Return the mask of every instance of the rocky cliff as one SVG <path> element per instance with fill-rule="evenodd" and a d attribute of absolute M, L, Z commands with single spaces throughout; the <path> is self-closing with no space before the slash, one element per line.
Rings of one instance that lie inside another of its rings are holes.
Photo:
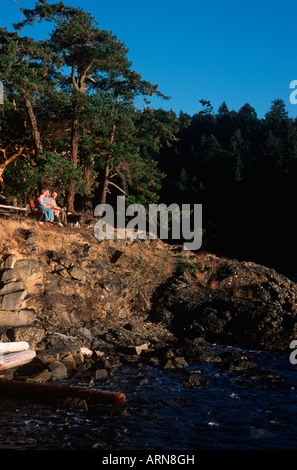
<path fill-rule="evenodd" d="M 296 322 L 297 285 L 273 270 L 250 262 L 243 262 L 222 258 L 200 251 L 196 254 L 185 251 L 180 247 L 166 244 L 159 240 L 98 240 L 94 238 L 94 222 L 80 227 L 51 227 L 30 222 L 13 222 L 3 218 L 0 222 L 0 332 L 0 341 L 27 341 L 31 348 L 38 351 L 40 361 L 47 351 L 58 350 L 66 345 L 73 349 L 69 364 L 75 360 L 74 348 L 79 356 L 79 347 L 84 346 L 100 354 L 105 350 L 139 355 L 142 351 L 151 356 L 158 350 L 163 354 L 169 347 L 182 348 L 193 353 L 196 344 L 217 343 L 245 348 L 287 351 L 292 340 L 297 339 Z M 52 361 L 60 358 L 58 352 Z"/>

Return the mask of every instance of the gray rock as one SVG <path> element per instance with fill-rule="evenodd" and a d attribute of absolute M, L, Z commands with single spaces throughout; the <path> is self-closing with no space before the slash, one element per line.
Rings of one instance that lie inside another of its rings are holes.
<path fill-rule="evenodd" d="M 26 287 L 24 283 L 21 281 L 10 281 L 12 282 L 7 282 L 0 290 L 0 296 L 4 296 L 4 295 L 16 292 L 22 291 L 26 291 Z"/>
<path fill-rule="evenodd" d="M 53 373 L 47 369 L 44 369 L 44 370 L 38 373 L 33 376 L 29 377 L 26 378 L 26 382 L 31 383 L 38 382 L 42 382 L 42 383 L 52 379 L 53 375 Z"/>
<path fill-rule="evenodd" d="M 196 259 L 195 271 L 183 273 L 179 278 L 174 278 L 160 291 L 160 295 L 155 295 L 156 301 L 152 303 L 151 312 L 154 322 L 162 322 L 181 341 L 188 339 L 202 338 L 209 343 L 215 343 L 236 346 L 250 349 L 287 350 L 290 341 L 296 337 L 297 331 L 297 285 L 274 270 L 254 263 L 234 261 L 209 255 Z"/>
<path fill-rule="evenodd" d="M 42 274 L 44 270 L 44 269 L 41 263 L 40 264 L 37 260 L 30 258 L 29 259 L 25 259 L 17 260 L 15 264 L 14 263 L 14 268 L 18 273 L 20 277 L 20 279 L 24 281 L 25 282 L 28 277 L 36 277 Z"/>
<path fill-rule="evenodd" d="M 60 252 L 52 250 L 51 250 L 47 252 L 47 254 L 49 259 L 56 262 L 60 262 L 65 256 L 65 252 Z"/>
<path fill-rule="evenodd" d="M 111 277 L 109 277 L 102 280 L 100 280 L 100 286 L 106 290 L 107 292 L 111 292 L 117 294 L 123 294 L 123 290 L 127 289 L 127 284 L 120 279 L 120 277 L 115 274 Z"/>
<path fill-rule="evenodd" d="M 202 378 L 200 374 L 201 373 L 193 372 L 187 378 L 183 380 L 183 385 L 188 386 L 186 387 L 191 387 L 195 388 L 196 387 L 200 387 L 205 384 L 208 384 L 209 382 L 209 381 Z"/>
<path fill-rule="evenodd" d="M 182 344 L 182 352 L 186 360 L 190 362 L 207 363 L 220 362 L 221 358 L 216 356 L 213 351 L 210 347 L 208 347 L 207 343 L 200 338 L 195 338 L 194 340 L 190 339 L 185 339 Z"/>
<path fill-rule="evenodd" d="M 60 264 L 66 268 L 68 269 L 74 266 L 74 264 L 71 260 L 71 259 L 65 257 L 60 260 Z"/>
<path fill-rule="evenodd" d="M 19 257 L 15 254 L 10 254 L 6 259 L 4 264 L 4 268 L 13 268 L 18 258 Z"/>
<path fill-rule="evenodd" d="M 102 378 L 108 376 L 108 371 L 105 369 L 98 369 L 95 371 L 95 375 L 94 378 L 97 379 Z"/>
<path fill-rule="evenodd" d="M 19 276 L 17 271 L 15 269 L 11 268 L 7 268 L 2 271 L 0 279 L 2 283 L 6 283 L 19 280 Z"/>
<path fill-rule="evenodd" d="M 42 341 L 45 335 L 45 331 L 42 327 L 33 325 L 29 326 L 20 326 L 12 328 L 9 332 L 9 336 L 11 340 L 16 342 L 21 341 L 25 341 L 29 343 L 31 349 L 36 349 L 37 345 Z"/>
<path fill-rule="evenodd" d="M 49 366 L 49 368 L 53 375 L 53 379 L 59 379 L 66 378 L 68 374 L 67 368 L 62 362 L 58 361 L 53 361 Z"/>
<path fill-rule="evenodd" d="M 1 309 L 1 310 L 8 311 L 8 310 L 15 311 L 22 309 L 25 305 L 24 301 L 27 295 L 27 291 L 25 290 L 21 290 L 19 291 L 8 293 L 6 294 L 1 297 L 2 301 L 0 299 Z"/>
<path fill-rule="evenodd" d="M 11 312 L 13 311 L 2 311 L 1 308 L 1 301 L 2 299 L 0 297 L 0 326 L 13 327 L 21 326 L 32 325 L 36 319 L 37 318 L 36 313 L 34 310 L 27 309 Z"/>
<path fill-rule="evenodd" d="M 87 280 L 88 276 L 87 272 L 85 271 L 81 268 L 75 265 L 74 265 L 68 269 L 68 272 L 73 279 L 78 280 L 84 282 Z"/>
<path fill-rule="evenodd" d="M 60 359 L 62 363 L 66 366 L 68 372 L 75 370 L 77 365 L 75 360 L 71 352 L 68 352 L 63 355 L 62 354 Z"/>
<path fill-rule="evenodd" d="M 141 345 L 131 346 L 122 346 L 124 347 L 120 348 L 121 352 L 132 355 L 142 355 L 140 354 L 144 351 L 147 351 L 149 347 L 149 343 L 145 343 Z"/>
<path fill-rule="evenodd" d="M 164 359 L 160 362 L 160 368 L 164 370 L 169 369 L 179 369 L 184 368 L 188 366 L 188 364 L 183 357 L 174 357 L 176 358 Z"/>

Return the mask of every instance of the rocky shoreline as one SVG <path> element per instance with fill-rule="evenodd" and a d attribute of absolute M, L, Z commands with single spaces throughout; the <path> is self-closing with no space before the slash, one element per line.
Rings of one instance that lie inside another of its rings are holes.
<path fill-rule="evenodd" d="M 113 372 L 127 365 L 143 371 L 152 364 L 163 370 L 184 370 L 183 382 L 186 387 L 200 387 L 209 380 L 197 372 L 186 372 L 190 363 L 214 363 L 218 368 L 235 372 L 244 380 L 261 380 L 278 381 L 279 377 L 259 367 L 248 353 L 243 354 L 227 348 L 232 346 L 248 350 L 257 349 L 288 353 L 291 340 L 296 339 L 297 288 L 295 284 L 272 269 L 252 263 L 221 258 L 205 252 L 192 253 L 183 251 L 181 247 L 166 244 L 158 240 L 96 240 L 93 235 L 94 221 L 90 221 L 78 228 L 44 227 L 32 222 L 19 221 L 7 230 L 7 238 L 3 240 L 0 253 L 0 341 L 27 341 L 37 355 L 31 363 L 1 373 L 0 377 L 31 382 L 45 382 L 73 377 L 88 377 L 89 382 L 112 381 Z M 227 346 L 224 353 L 216 354 L 211 346 L 215 343 Z M 10 220 L 1 220 L 2 228 L 9 225 Z"/>

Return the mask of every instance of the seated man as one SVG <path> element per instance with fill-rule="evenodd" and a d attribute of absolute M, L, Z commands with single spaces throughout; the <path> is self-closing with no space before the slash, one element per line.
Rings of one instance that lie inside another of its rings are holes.
<path fill-rule="evenodd" d="M 56 200 L 57 196 L 57 192 L 53 192 L 52 195 L 52 197 L 48 199 L 48 202 L 51 206 L 53 208 L 54 214 L 57 218 L 61 215 L 61 221 L 64 226 L 67 225 L 67 220 L 66 211 L 62 208 L 58 206 Z"/>
<path fill-rule="evenodd" d="M 49 195 L 49 191 L 46 189 L 42 189 L 41 194 L 38 198 L 38 207 L 40 211 L 45 211 L 45 221 L 52 223 L 54 222 L 54 212 L 51 206 L 48 204 L 46 199 Z"/>

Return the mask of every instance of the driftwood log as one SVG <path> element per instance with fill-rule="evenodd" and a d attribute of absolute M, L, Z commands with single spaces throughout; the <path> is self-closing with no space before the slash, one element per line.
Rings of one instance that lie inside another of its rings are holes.
<path fill-rule="evenodd" d="M 23 341 L 18 341 L 20 342 L 0 342 L 0 353 L 4 353 L 2 354 L 14 352 L 27 350 L 29 349 L 29 345 L 27 342 Z"/>
<path fill-rule="evenodd" d="M 0 395 L 4 395 L 20 399 L 27 399 L 40 402 L 53 403 L 65 398 L 78 398 L 84 400 L 89 404 L 96 404 L 100 403 L 109 404 L 123 404 L 126 398 L 124 394 L 119 392 L 108 391 L 91 388 L 74 387 L 68 386 L 24 382 L 15 380 L 0 379 Z"/>
<path fill-rule="evenodd" d="M 126 399 L 125 395 L 119 392 L 106 391 L 93 388 L 87 388 L 56 385 L 41 383 L 31 383 L 15 380 L 0 379 L 0 395 L 4 395 L 20 399 L 27 399 L 35 401 L 50 403 L 56 402 L 62 399 L 71 398 L 81 399 L 90 404 L 102 403 L 109 404 L 120 404 L 124 403 Z M 28 343 L 23 342 L 0 343 L 0 371 L 2 371 L 23 365 L 32 361 L 36 355 L 35 351 L 29 349 Z M 92 352 L 86 349 L 81 352 L 88 354 Z"/>
<path fill-rule="evenodd" d="M 24 350 L 22 351 L 12 352 L 8 354 L 0 354 L 0 371 L 2 371 L 23 365 L 28 363 L 31 362 L 36 355 L 36 352 L 32 350 Z"/>
<path fill-rule="evenodd" d="M 0 210 L 9 211 L 21 211 L 26 212 L 29 210 L 26 208 L 21 208 L 16 206 L 4 205 L 0 204 Z"/>

